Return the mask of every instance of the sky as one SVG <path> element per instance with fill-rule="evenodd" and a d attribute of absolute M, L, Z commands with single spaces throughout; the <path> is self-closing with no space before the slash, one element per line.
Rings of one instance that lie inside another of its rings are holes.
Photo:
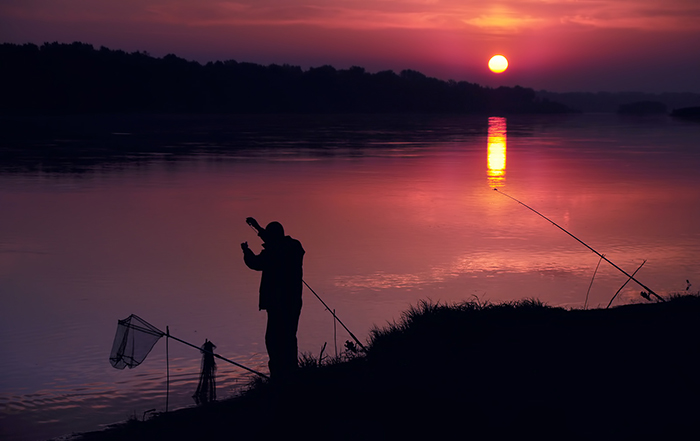
<path fill-rule="evenodd" d="M 197 62 L 232 60 L 265 64 L 289 64 L 305 68 L 329 65 L 342 70 L 357 65 L 371 71 L 412 69 L 443 80 L 467 81 L 493 87 L 518 85 L 557 92 L 637 91 L 648 92 L 700 92 L 700 0 L 233 0 L 2 0 L 0 7 L 0 43 L 82 42 L 130 52 L 143 50 L 158 58 L 170 53 Z M 509 69 L 496 75 L 487 69 L 488 59 L 496 53 L 508 57 Z"/>

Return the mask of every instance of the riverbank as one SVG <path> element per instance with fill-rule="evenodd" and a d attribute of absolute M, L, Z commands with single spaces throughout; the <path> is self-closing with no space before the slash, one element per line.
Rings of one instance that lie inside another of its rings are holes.
<path fill-rule="evenodd" d="M 532 301 L 495 305 L 470 302 L 454 305 L 422 304 L 406 312 L 402 320 L 388 327 L 373 330 L 366 354 L 347 352 L 344 361 L 319 365 L 308 355 L 296 381 L 284 387 L 265 383 L 257 383 L 239 397 L 205 406 L 158 415 L 145 422 L 132 421 L 101 432 L 82 434 L 81 441 L 176 439 L 270 439 L 288 435 L 309 439 L 442 439 L 452 436 L 496 439 L 529 437 L 567 439 L 626 439 L 638 436 L 676 438 L 693 431 L 698 410 L 700 353 L 696 339 L 700 326 L 700 296 L 678 296 L 661 303 L 627 305 L 609 309 L 573 310 L 551 307 Z"/>

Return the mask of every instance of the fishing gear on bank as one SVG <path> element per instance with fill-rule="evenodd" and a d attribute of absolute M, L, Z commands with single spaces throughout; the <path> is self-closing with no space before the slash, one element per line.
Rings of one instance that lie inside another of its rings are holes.
<path fill-rule="evenodd" d="M 577 237 L 559 225 L 536 210 L 517 199 L 495 188 L 493 190 L 525 207 L 544 219 L 570 236 L 594 253 L 617 269 L 640 286 L 645 289 L 648 294 L 652 295 L 661 301 L 665 301 L 664 299 L 634 277 L 634 274 L 629 274 L 607 258 L 605 256 L 594 249 Z"/>

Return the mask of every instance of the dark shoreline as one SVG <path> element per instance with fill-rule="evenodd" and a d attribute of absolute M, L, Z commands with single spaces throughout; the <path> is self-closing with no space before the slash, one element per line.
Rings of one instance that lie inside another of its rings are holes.
<path fill-rule="evenodd" d="M 695 420 L 700 410 L 699 352 L 696 338 L 700 329 L 700 296 L 694 295 L 672 297 L 666 302 L 626 305 L 608 309 L 572 310 L 550 307 L 533 300 L 496 305 L 469 302 L 450 306 L 425 303 L 405 313 L 402 321 L 384 329 L 373 329 L 366 354 L 346 353 L 345 359 L 320 366 L 308 355 L 295 381 L 284 386 L 259 382 L 238 397 L 195 408 L 158 415 L 144 422 L 130 421 L 106 430 L 79 435 L 78 440 L 89 441 L 171 439 L 270 439 L 293 436 L 308 439 L 416 439 L 473 438 L 630 439 L 635 437 L 677 439 L 696 432 Z"/>

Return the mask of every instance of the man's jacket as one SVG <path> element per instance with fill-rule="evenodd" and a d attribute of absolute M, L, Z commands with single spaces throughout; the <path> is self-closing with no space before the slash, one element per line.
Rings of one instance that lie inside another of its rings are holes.
<path fill-rule="evenodd" d="M 285 310 L 301 308 L 302 300 L 303 257 L 305 252 L 298 240 L 285 236 L 282 240 L 274 242 L 267 242 L 263 244 L 264 249 L 257 256 L 249 249 L 244 250 L 244 262 L 249 268 L 262 272 L 259 294 L 259 309 L 264 310 L 278 309 Z"/>

